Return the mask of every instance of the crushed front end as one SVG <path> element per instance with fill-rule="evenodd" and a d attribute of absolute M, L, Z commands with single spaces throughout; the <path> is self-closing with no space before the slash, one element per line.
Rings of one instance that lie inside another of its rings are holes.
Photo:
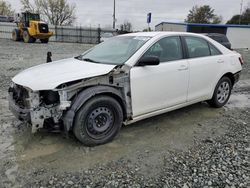
<path fill-rule="evenodd" d="M 60 124 L 60 119 L 64 111 L 70 104 L 65 105 L 65 102 L 63 105 L 60 103 L 62 96 L 59 95 L 59 92 L 55 91 L 33 91 L 29 89 L 19 85 L 13 83 L 9 89 L 9 108 L 14 115 L 20 120 L 27 123 L 32 125 L 32 133 L 36 133 L 39 129 L 44 128 L 53 129 L 56 125 L 57 129 Z"/>

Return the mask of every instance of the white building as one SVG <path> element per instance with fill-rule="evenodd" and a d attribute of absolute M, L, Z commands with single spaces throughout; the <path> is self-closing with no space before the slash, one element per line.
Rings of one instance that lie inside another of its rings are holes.
<path fill-rule="evenodd" d="M 232 25 L 212 24 L 201 24 L 183 23 L 179 23 L 163 22 L 155 26 L 155 30 L 158 31 L 175 31 L 184 32 L 205 33 L 221 33 L 226 35 L 231 43 L 233 49 L 243 48 L 247 48 L 250 49 L 250 25 Z"/>

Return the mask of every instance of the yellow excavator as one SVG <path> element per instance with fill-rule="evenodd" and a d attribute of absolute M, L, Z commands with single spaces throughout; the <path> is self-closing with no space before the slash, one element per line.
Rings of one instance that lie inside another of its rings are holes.
<path fill-rule="evenodd" d="M 20 14 L 17 14 L 17 18 L 16 23 L 18 28 L 14 29 L 12 33 L 12 38 L 14 41 L 18 41 L 22 40 L 26 43 L 34 43 L 38 38 L 41 42 L 42 43 L 48 43 L 49 39 L 53 34 L 53 32 L 50 32 L 49 29 L 48 24 L 45 23 L 40 20 L 40 15 L 38 14 L 28 12 L 24 12 Z"/>

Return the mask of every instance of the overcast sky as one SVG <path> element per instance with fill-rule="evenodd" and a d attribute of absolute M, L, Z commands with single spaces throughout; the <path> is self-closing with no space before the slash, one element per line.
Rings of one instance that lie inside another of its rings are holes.
<path fill-rule="evenodd" d="M 117 26 L 118 26 L 126 20 L 131 22 L 134 30 L 139 30 L 147 27 L 146 16 L 148 12 L 152 12 L 152 21 L 151 26 L 153 29 L 155 25 L 163 21 L 183 22 L 187 15 L 189 10 L 195 5 L 202 5 L 206 4 L 210 6 L 215 9 L 215 13 L 223 17 L 223 22 L 225 22 L 229 19 L 235 14 L 239 14 L 240 10 L 240 4 L 242 0 L 116 0 L 116 4 Z M 75 3 L 76 7 L 76 14 L 77 18 L 76 23 L 78 25 L 92 27 L 97 27 L 99 23 L 103 27 L 111 27 L 112 25 L 113 4 L 113 0 L 67 0 L 71 3 Z M 21 3 L 20 5 L 20 0 L 7 0 L 17 12 L 20 11 Z M 243 7 L 245 7 L 249 4 L 250 0 L 244 0 Z"/>

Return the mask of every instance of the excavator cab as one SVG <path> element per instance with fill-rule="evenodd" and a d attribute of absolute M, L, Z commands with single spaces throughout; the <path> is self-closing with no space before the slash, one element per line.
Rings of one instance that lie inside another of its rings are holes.
<path fill-rule="evenodd" d="M 40 21 L 40 15 L 38 14 L 28 12 L 25 12 L 21 13 L 21 22 L 23 23 L 25 27 L 29 27 L 29 22 L 32 21 Z"/>

